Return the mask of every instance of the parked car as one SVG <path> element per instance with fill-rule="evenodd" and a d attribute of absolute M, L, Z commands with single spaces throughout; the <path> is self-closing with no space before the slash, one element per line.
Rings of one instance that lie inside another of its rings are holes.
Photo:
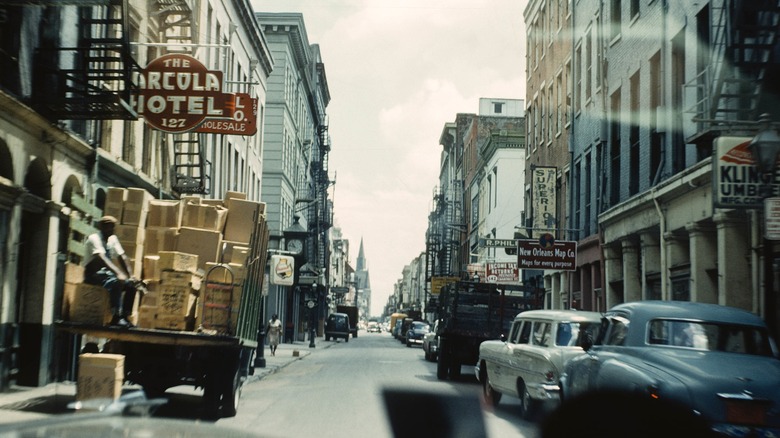
<path fill-rule="evenodd" d="M 406 343 L 406 334 L 409 329 L 411 325 L 415 320 L 409 317 L 405 317 L 400 324 L 400 327 L 397 338 L 401 343 Z"/>
<path fill-rule="evenodd" d="M 437 320 L 434 324 L 433 329 L 429 330 L 429 332 L 424 335 L 422 345 L 426 360 L 435 362 L 437 360 L 438 352 L 438 338 L 437 333 L 439 321 Z"/>
<path fill-rule="evenodd" d="M 584 339 L 596 337 L 600 324 L 602 313 L 572 310 L 531 310 L 520 313 L 514 318 L 507 340 L 494 340 L 481 342 L 479 349 L 479 359 L 474 372 L 483 386 L 483 394 L 486 402 L 494 406 L 498 404 L 503 394 L 521 399 L 521 415 L 526 418 L 531 417 L 536 408 L 543 404 L 556 405 L 560 402 L 558 381 L 565 362 L 569 359 L 584 353 L 581 345 Z"/>
<path fill-rule="evenodd" d="M 343 338 L 347 343 L 351 332 L 348 314 L 343 313 L 333 313 L 328 316 L 325 327 L 325 340 L 328 341 L 331 339 Z"/>
<path fill-rule="evenodd" d="M 777 348 L 762 319 L 749 311 L 712 304 L 665 301 L 640 301 L 617 305 L 605 314 L 597 340 L 593 346 L 584 345 L 586 352 L 568 361 L 561 379 L 561 396 L 564 401 L 595 391 L 625 391 L 641 394 L 653 399 L 664 399 L 689 408 L 706 420 L 715 431 L 728 435 L 745 436 L 780 436 L 780 364 Z"/>
<path fill-rule="evenodd" d="M 421 321 L 413 321 L 410 325 L 407 331 L 405 336 L 407 348 L 413 345 L 422 345 L 423 341 L 423 337 L 430 332 L 430 326 L 428 323 Z"/>

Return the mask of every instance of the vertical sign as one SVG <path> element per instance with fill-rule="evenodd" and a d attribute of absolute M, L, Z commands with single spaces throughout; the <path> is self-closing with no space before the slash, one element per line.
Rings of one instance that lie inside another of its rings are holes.
<path fill-rule="evenodd" d="M 533 234 L 536 235 L 546 232 L 555 233 L 557 225 L 556 210 L 557 200 L 556 177 L 557 168 L 553 167 L 537 167 L 532 168 L 531 198 L 532 222 Z"/>

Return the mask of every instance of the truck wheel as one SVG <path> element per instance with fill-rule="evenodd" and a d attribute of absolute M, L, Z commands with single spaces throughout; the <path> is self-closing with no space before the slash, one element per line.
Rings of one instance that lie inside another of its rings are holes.
<path fill-rule="evenodd" d="M 349 334 L 348 334 L 344 337 L 345 341 L 345 342 L 349 342 Z"/>
<path fill-rule="evenodd" d="M 446 380 L 448 376 L 449 372 L 449 366 L 448 355 L 446 351 L 446 345 L 440 341 L 440 347 L 438 360 L 437 367 L 437 376 L 438 380 Z"/>
<path fill-rule="evenodd" d="M 460 379 L 461 375 L 461 367 L 460 363 L 455 360 L 451 360 L 449 364 L 449 376 L 451 380 L 456 380 Z"/>
<path fill-rule="evenodd" d="M 241 382 L 240 373 L 237 369 L 231 382 L 225 382 L 225 387 L 223 388 L 222 399 L 222 417 L 233 417 L 236 415 L 241 393 Z"/>

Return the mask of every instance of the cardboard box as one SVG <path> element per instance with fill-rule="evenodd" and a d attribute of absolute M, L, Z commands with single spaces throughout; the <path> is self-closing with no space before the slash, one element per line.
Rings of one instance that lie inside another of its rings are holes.
<path fill-rule="evenodd" d="M 223 240 L 223 245 L 221 261 L 224 263 L 237 263 L 241 264 L 245 263 L 246 255 L 241 255 L 242 251 L 248 255 L 249 248 L 246 243 L 242 242 L 235 242 Z"/>
<path fill-rule="evenodd" d="M 208 262 L 217 262 L 221 248 L 222 236 L 219 231 L 214 231 L 184 227 L 183 226 L 177 239 L 176 251 L 197 255 L 197 268 L 205 270 L 205 264 Z M 179 271 L 184 269 L 175 269 Z"/>
<path fill-rule="evenodd" d="M 130 245 L 136 246 L 144 244 L 145 232 L 144 227 L 140 227 L 136 225 L 129 225 L 120 224 L 116 225 L 114 234 L 116 235 L 123 247 Z"/>
<path fill-rule="evenodd" d="M 185 286 L 198 291 L 201 289 L 203 278 L 202 276 L 196 273 L 192 273 L 187 271 L 161 271 L 160 276 L 160 284 L 163 286 L 171 285 L 172 286 Z"/>
<path fill-rule="evenodd" d="M 153 305 L 148 305 L 144 304 L 144 305 L 139 306 L 137 327 L 142 328 L 146 328 L 150 329 L 154 328 L 157 311 L 157 306 Z"/>
<path fill-rule="evenodd" d="M 221 307 L 219 306 L 230 307 L 236 309 L 240 307 L 241 299 L 243 292 L 243 286 L 234 285 L 231 289 L 230 285 L 206 284 L 201 290 L 200 301 L 207 307 Z"/>
<path fill-rule="evenodd" d="M 146 226 L 148 207 L 148 203 L 153 197 L 150 193 L 143 189 L 137 188 L 128 188 L 123 209 L 122 218 L 122 224 L 130 225 L 134 225 L 142 227 Z"/>
<path fill-rule="evenodd" d="M 158 329 L 162 329 L 182 331 L 188 331 L 192 330 L 191 318 L 181 315 L 174 315 L 157 313 L 154 322 L 154 328 Z"/>
<path fill-rule="evenodd" d="M 181 221 L 181 217 L 183 205 L 180 201 L 166 200 L 153 200 L 148 201 L 147 227 L 156 227 L 179 228 Z"/>
<path fill-rule="evenodd" d="M 198 268 L 198 255 L 190 252 L 170 251 L 162 251 L 158 253 L 159 259 L 158 268 L 161 272 L 164 270 L 179 271 L 183 271 L 195 273 Z M 198 245 L 189 244 L 183 246 L 196 247 Z M 192 236 L 188 234 L 186 237 L 191 238 Z M 177 238 L 177 247 L 179 246 Z"/>
<path fill-rule="evenodd" d="M 106 198 L 104 206 L 103 214 L 113 216 L 119 221 L 122 221 L 124 205 L 127 194 L 127 189 L 116 187 L 108 187 L 106 194 Z"/>
<path fill-rule="evenodd" d="M 74 285 L 74 288 L 69 293 L 73 295 L 69 305 L 69 316 L 71 321 L 76 322 L 99 325 L 105 325 L 111 322 L 112 316 L 108 291 L 101 286 L 81 283 Z"/>
<path fill-rule="evenodd" d="M 159 256 L 147 255 L 143 257 L 143 265 L 141 278 L 144 280 L 160 280 Z"/>
<path fill-rule="evenodd" d="M 200 204 L 202 199 L 203 198 L 197 195 L 185 195 L 180 197 L 181 203 L 182 201 L 182 206 L 183 206 L 189 203 Z"/>
<path fill-rule="evenodd" d="M 144 255 L 155 255 L 162 251 L 175 251 L 176 241 L 179 229 L 171 227 L 147 227 L 145 231 L 144 244 Z"/>
<path fill-rule="evenodd" d="M 226 207 L 227 205 L 229 200 L 232 199 L 246 200 L 247 198 L 247 194 L 243 192 L 231 191 L 226 191 L 224 196 L 223 203 Z"/>
<path fill-rule="evenodd" d="M 255 227 L 255 223 L 258 217 L 265 214 L 265 203 L 238 199 L 229 199 L 226 205 L 229 211 L 224 229 L 224 240 L 248 244 L 251 238 L 251 235 Z"/>
<path fill-rule="evenodd" d="M 74 284 L 83 282 L 84 278 L 84 267 L 79 264 L 70 262 L 66 262 L 65 267 L 65 282 Z"/>
<path fill-rule="evenodd" d="M 217 231 L 222 231 L 225 225 L 226 220 L 228 216 L 228 210 L 223 207 L 213 205 L 189 203 L 185 205 L 182 220 L 182 227 L 186 227 Z"/>
<path fill-rule="evenodd" d="M 79 356 L 79 366 L 77 384 L 76 400 L 80 401 L 94 399 L 106 398 L 114 400 L 118 399 L 121 395 L 124 378 L 124 356 L 117 354 L 93 354 L 87 353 Z"/>
<path fill-rule="evenodd" d="M 143 251 L 144 247 L 143 244 L 137 245 L 128 244 L 122 243 L 123 248 L 125 251 L 125 255 L 129 258 L 130 262 L 130 267 L 134 276 L 140 275 L 142 273 L 143 265 Z"/>
<path fill-rule="evenodd" d="M 222 208 L 225 208 L 223 201 L 224 200 L 216 199 L 201 199 L 201 205 L 210 206 L 214 206 Z"/>
<path fill-rule="evenodd" d="M 209 262 L 205 264 L 205 273 L 204 281 L 226 284 L 242 284 L 245 278 L 245 269 L 244 265 L 235 264 L 215 263 Z"/>
<path fill-rule="evenodd" d="M 159 292 L 157 294 L 157 300 L 158 314 L 179 315 L 184 316 L 189 315 L 198 298 L 192 294 L 192 289 L 188 286 L 168 285 L 161 283 Z"/>
<path fill-rule="evenodd" d="M 157 307 L 159 291 L 159 282 L 156 291 L 145 294 L 140 304 L 139 308 L 142 306 L 150 306 Z"/>

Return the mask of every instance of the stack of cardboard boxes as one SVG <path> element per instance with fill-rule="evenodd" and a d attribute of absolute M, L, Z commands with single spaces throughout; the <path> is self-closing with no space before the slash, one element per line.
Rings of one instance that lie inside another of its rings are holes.
<path fill-rule="evenodd" d="M 228 192 L 223 200 L 208 200 L 195 197 L 185 197 L 179 201 L 150 200 L 148 209 L 143 266 L 143 277 L 150 289 L 139 310 L 138 326 L 144 328 L 160 328 L 178 330 L 206 329 L 206 332 L 222 333 L 226 331 L 233 333 L 243 285 L 245 264 L 255 220 L 264 218 L 265 210 L 263 203 L 246 200 L 246 194 L 238 192 Z M 223 263 L 227 268 L 211 269 Z M 229 286 L 208 286 L 216 284 Z"/>

